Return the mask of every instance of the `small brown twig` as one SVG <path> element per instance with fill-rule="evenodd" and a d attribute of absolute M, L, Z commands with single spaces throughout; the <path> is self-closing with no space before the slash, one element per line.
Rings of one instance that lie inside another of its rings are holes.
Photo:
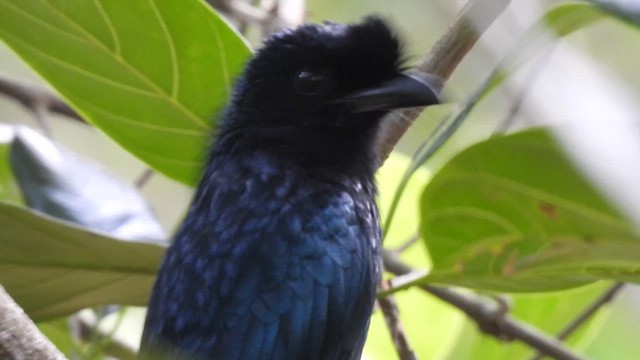
<path fill-rule="evenodd" d="M 409 238 L 400 245 L 395 248 L 389 250 L 397 253 L 402 253 L 411 247 L 418 242 L 420 238 L 418 234 L 415 234 Z"/>
<path fill-rule="evenodd" d="M 34 112 L 40 107 L 49 111 L 66 116 L 72 119 L 85 123 L 85 121 L 68 105 L 54 94 L 44 88 L 19 80 L 14 79 L 0 73 L 0 93 L 12 98 L 21 104 L 29 110 Z"/>
<path fill-rule="evenodd" d="M 573 320 L 562 329 L 556 336 L 559 340 L 565 340 L 578 329 L 586 323 L 590 319 L 605 305 L 611 302 L 624 286 L 624 283 L 617 283 L 612 286 L 600 296 L 596 299 Z M 542 359 L 544 355 L 538 352 L 531 360 L 538 360 Z"/>
<path fill-rule="evenodd" d="M 379 306 L 383 314 L 392 339 L 392 341 L 396 349 L 399 359 L 404 360 L 417 360 L 417 357 L 415 353 L 412 349 L 405 332 L 399 317 L 399 310 L 396 302 L 394 296 L 389 296 L 387 297 L 379 298 L 378 301 Z M 385 290 L 388 285 L 383 279 L 380 285 L 380 290 Z"/>
<path fill-rule="evenodd" d="M 134 183 L 137 189 L 142 189 L 148 182 L 152 178 L 155 173 L 152 168 L 146 168 L 140 176 L 136 179 Z"/>
<path fill-rule="evenodd" d="M 578 316 L 561 331 L 558 333 L 557 338 L 564 340 L 588 320 L 603 306 L 612 301 L 619 292 L 624 287 L 624 283 L 617 283 L 610 288 L 599 297 Z"/>
<path fill-rule="evenodd" d="M 52 139 L 53 136 L 51 124 L 49 117 L 49 111 L 46 104 L 39 102 L 35 102 L 32 111 L 37 122 L 40 127 L 48 139 Z"/>
<path fill-rule="evenodd" d="M 449 289 L 427 285 L 420 285 L 419 287 L 435 296 L 459 309 L 476 322 L 480 330 L 499 339 L 510 341 L 516 339 L 525 343 L 544 354 L 559 360 L 583 360 L 580 356 L 576 354 L 561 341 L 545 334 L 535 328 L 512 317 L 505 311 L 504 307 L 494 301 L 472 294 L 463 294 Z M 390 252 L 384 250 L 383 255 L 384 266 L 387 271 L 397 275 L 403 275 L 416 271 L 409 266 L 403 263 L 397 256 Z"/>

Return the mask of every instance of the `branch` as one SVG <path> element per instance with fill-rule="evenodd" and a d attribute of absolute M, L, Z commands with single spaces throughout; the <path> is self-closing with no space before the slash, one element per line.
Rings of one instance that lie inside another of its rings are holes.
<path fill-rule="evenodd" d="M 417 356 L 412 349 L 405 332 L 399 317 L 399 310 L 396 302 L 394 296 L 389 296 L 387 297 L 379 298 L 378 303 L 383 314 L 390 334 L 400 360 L 417 360 Z M 385 290 L 389 285 L 383 280 L 380 284 L 380 289 Z"/>
<path fill-rule="evenodd" d="M 598 298 L 589 306 L 577 317 L 562 330 L 557 336 L 558 339 L 566 339 L 570 335 L 582 325 L 589 319 L 603 306 L 612 301 L 619 291 L 623 288 L 624 284 L 622 283 L 617 283 L 609 289 Z"/>
<path fill-rule="evenodd" d="M 601 307 L 612 301 L 624 286 L 624 283 L 617 283 L 606 291 L 591 304 L 562 330 L 558 334 L 556 337 L 561 340 L 565 340 L 580 327 L 586 323 Z M 539 360 L 543 358 L 543 354 L 538 353 L 531 359 L 535 360 Z"/>
<path fill-rule="evenodd" d="M 402 253 L 411 247 L 418 242 L 420 238 L 418 234 L 416 233 L 400 245 L 393 249 L 390 250 L 397 254 L 398 254 Z"/>
<path fill-rule="evenodd" d="M 140 176 L 136 179 L 134 183 L 137 189 L 141 189 L 147 185 L 147 184 L 151 179 L 154 176 L 155 172 L 150 168 L 146 168 Z"/>
<path fill-rule="evenodd" d="M 66 103 L 46 89 L 26 82 L 14 79 L 0 73 L 0 93 L 12 98 L 17 101 L 29 110 L 35 113 L 43 109 L 59 114 L 84 123 L 85 121 L 70 107 Z"/>
<path fill-rule="evenodd" d="M 266 8 L 253 5 L 247 2 L 236 0 L 206 0 L 210 5 L 219 11 L 225 13 L 236 20 L 241 24 L 249 24 L 257 26 L 262 29 L 263 34 L 269 34 L 285 27 L 294 27 L 304 22 L 305 12 L 305 4 L 304 0 L 280 0 L 280 2 L 270 5 Z"/>
<path fill-rule="evenodd" d="M 494 302 L 473 294 L 462 294 L 456 291 L 428 285 L 421 285 L 420 288 L 426 291 L 459 309 L 476 322 L 482 332 L 504 340 L 512 340 L 517 339 L 546 355 L 561 360 L 581 360 L 582 358 L 567 347 L 562 342 L 543 333 L 531 326 L 521 322 L 507 314 L 504 307 Z M 415 271 L 388 251 L 384 251 L 383 256 L 384 266 L 386 270 L 397 275 L 404 275 Z"/>
<path fill-rule="evenodd" d="M 0 359 L 32 359 L 61 360 L 66 358 L 39 330 L 29 317 L 25 314 L 23 310 L 6 292 L 2 286 L 0 286 Z"/>
<path fill-rule="evenodd" d="M 134 349 L 129 345 L 120 341 L 112 336 L 119 326 L 119 323 L 124 315 L 123 311 L 126 311 L 126 307 L 120 309 L 116 323 L 111 326 L 101 326 L 100 321 L 93 310 L 85 309 L 73 315 L 74 324 L 76 327 L 76 337 L 84 342 L 85 346 L 85 352 L 82 356 L 91 359 L 95 358 L 95 352 L 122 360 L 137 360 L 137 349 Z"/>
<path fill-rule="evenodd" d="M 471 49 L 483 33 L 506 8 L 512 0 L 469 0 L 460 13 L 457 20 L 439 40 L 418 66 L 415 71 L 438 76 L 444 81 L 448 80 L 457 66 Z M 387 128 L 382 134 L 378 144 L 382 162 L 386 159 L 402 136 L 422 112 L 424 108 L 413 108 L 390 113 L 384 123 Z"/>

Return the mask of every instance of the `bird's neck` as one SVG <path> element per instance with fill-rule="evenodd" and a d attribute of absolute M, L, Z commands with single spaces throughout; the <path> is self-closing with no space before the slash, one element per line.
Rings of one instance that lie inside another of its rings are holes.
<path fill-rule="evenodd" d="M 231 154 L 224 154 L 234 156 L 245 156 L 258 153 L 267 154 L 308 172 L 330 174 L 335 174 L 343 176 L 368 179 L 372 178 L 379 165 L 378 153 L 374 147 L 378 127 L 372 127 L 364 129 L 352 127 L 330 128 L 300 127 L 282 128 L 247 128 L 222 131 L 213 150 L 213 158 L 221 155 L 227 151 L 221 149 L 232 149 Z"/>

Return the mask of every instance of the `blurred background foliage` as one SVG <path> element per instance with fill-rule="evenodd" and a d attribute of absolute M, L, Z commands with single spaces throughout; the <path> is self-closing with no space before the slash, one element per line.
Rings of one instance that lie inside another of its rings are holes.
<path fill-rule="evenodd" d="M 403 322 L 412 345 L 421 359 L 526 359 L 533 357 L 533 350 L 519 343 L 502 342 L 483 334 L 456 309 L 416 289 L 397 294 Z M 453 21 L 463 1 L 387 0 L 308 0 L 306 4 L 308 21 L 352 22 L 374 12 L 390 20 L 404 40 L 409 64 L 416 63 Z M 463 126 L 410 183 L 405 192 L 386 246 L 398 246 L 416 233 L 419 224 L 418 213 L 420 195 L 428 178 L 459 151 L 478 141 L 486 139 L 509 114 L 515 102 L 519 102 L 520 90 L 528 78 L 516 77 L 516 81 L 508 83 L 479 103 Z M 640 86 L 638 30 L 618 20 L 606 18 L 593 25 L 583 28 L 558 42 L 545 63 L 561 62 L 568 52 L 586 61 L 594 72 L 623 84 L 635 95 Z M 528 29 L 552 6 L 561 1 L 515 0 L 460 65 L 447 85 L 444 95 L 454 103 L 475 90 Z M 569 342 L 588 357 L 595 359 L 636 359 L 640 353 L 640 289 L 628 284 L 614 301 L 596 316 L 587 327 L 570 338 Z M 134 307 L 105 316 L 99 323 L 102 336 L 79 336 L 86 341 L 71 340 L 71 335 L 78 336 L 79 329 L 70 329 L 67 319 L 49 320 L 38 325 L 65 353 L 75 358 L 103 358 L 105 354 L 129 359 L 132 354 L 103 340 L 111 338 L 135 350 L 144 312 Z M 50 117 L 53 139 L 67 148 L 99 163 L 127 182 L 134 183 L 146 170 L 146 165 L 96 129 L 52 113 Z M 557 332 L 610 284 L 597 283 L 585 287 L 553 293 L 509 295 L 515 316 L 553 334 Z M 413 126 L 396 149 L 396 153 L 380 173 L 381 205 L 384 216 L 408 159 L 452 106 L 444 104 L 427 110 Z M 184 214 L 192 189 L 157 173 L 141 190 L 164 227 L 170 233 Z M 548 93 L 548 102 L 526 101 L 517 111 L 515 129 L 556 121 L 540 115 L 547 113 L 539 108 L 548 104 L 552 112 L 562 106 L 562 94 Z M 396 356 L 381 315 L 376 313 L 364 356 L 371 359 L 390 359 Z M 0 71 L 15 78 L 46 86 L 45 82 L 9 49 L 0 43 Z M 10 98 L 0 97 L 0 124 L 37 126 L 31 114 Z M 402 258 L 414 266 L 423 268 L 429 260 L 420 242 L 404 253 Z M 250 28 L 246 36 L 254 48 L 259 48 L 262 35 L 258 28 Z M 576 93 L 583 87 L 578 78 L 569 76 L 552 80 L 565 83 L 562 88 L 569 89 L 573 80 Z M 74 317 L 86 318 L 88 323 L 96 322 L 95 313 L 84 311 Z M 16 189 L 1 188 L 2 198 L 16 198 Z M 0 153 L 7 150 L 1 145 Z"/>

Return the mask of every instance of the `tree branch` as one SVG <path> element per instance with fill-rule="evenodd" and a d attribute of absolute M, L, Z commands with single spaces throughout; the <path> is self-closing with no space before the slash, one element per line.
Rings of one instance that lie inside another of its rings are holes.
<path fill-rule="evenodd" d="M 598 298 L 560 332 L 557 336 L 558 339 L 564 340 L 594 315 L 600 308 L 613 300 L 620 290 L 624 287 L 624 283 L 617 283 L 610 288 Z"/>
<path fill-rule="evenodd" d="M 26 359 L 61 360 L 66 358 L 39 330 L 33 322 L 6 292 L 2 286 L 0 286 L 0 359 L 13 359 L 15 360 Z"/>
<path fill-rule="evenodd" d="M 239 25 L 255 25 L 262 29 L 263 34 L 267 35 L 284 27 L 293 27 L 299 25 L 304 21 L 305 13 L 305 0 L 281 0 L 277 3 L 273 3 L 266 8 L 253 5 L 247 2 L 236 0 L 206 0 L 206 2 L 219 11 L 238 21 Z"/>
<path fill-rule="evenodd" d="M 608 303 L 612 301 L 619 292 L 624 287 L 624 283 L 617 283 L 611 287 L 600 296 L 572 321 L 566 325 L 564 329 L 559 332 L 556 337 L 561 340 L 565 340 L 567 338 L 596 314 L 599 309 Z M 543 354 L 538 353 L 531 359 L 535 360 L 539 360 L 543 358 Z"/>
<path fill-rule="evenodd" d="M 444 81 L 448 80 L 455 69 L 484 32 L 507 7 L 512 0 L 470 0 L 461 11 L 456 21 L 440 39 L 417 67 L 415 71 L 438 76 Z M 378 147 L 382 162 L 386 159 L 402 136 L 422 112 L 424 108 L 415 108 L 391 112 L 384 121 L 386 128 L 382 133 L 378 143 Z"/>
<path fill-rule="evenodd" d="M 378 298 L 378 304 L 383 314 L 390 334 L 400 360 L 417 360 L 417 356 L 412 349 L 405 332 L 399 317 L 399 309 L 393 296 L 387 296 L 389 297 Z M 380 289 L 384 290 L 389 286 L 383 279 L 380 284 Z"/>
<path fill-rule="evenodd" d="M 523 323 L 508 315 L 504 308 L 494 301 L 488 301 L 484 298 L 471 294 L 464 294 L 444 288 L 421 284 L 420 288 L 448 303 L 458 308 L 477 323 L 481 331 L 500 339 L 509 341 L 517 339 L 546 355 L 561 360 L 582 360 L 581 357 L 565 346 L 563 342 L 547 335 L 527 324 Z M 383 257 L 384 267 L 388 271 L 397 275 L 403 275 L 415 271 L 390 252 L 384 250 Z"/>
<path fill-rule="evenodd" d="M 84 123 L 85 121 L 70 107 L 66 103 L 46 89 L 26 82 L 14 79 L 0 73 L 0 93 L 12 98 L 29 110 L 35 113 L 40 110 L 45 109 L 58 114 L 66 116 L 70 118 Z"/>

